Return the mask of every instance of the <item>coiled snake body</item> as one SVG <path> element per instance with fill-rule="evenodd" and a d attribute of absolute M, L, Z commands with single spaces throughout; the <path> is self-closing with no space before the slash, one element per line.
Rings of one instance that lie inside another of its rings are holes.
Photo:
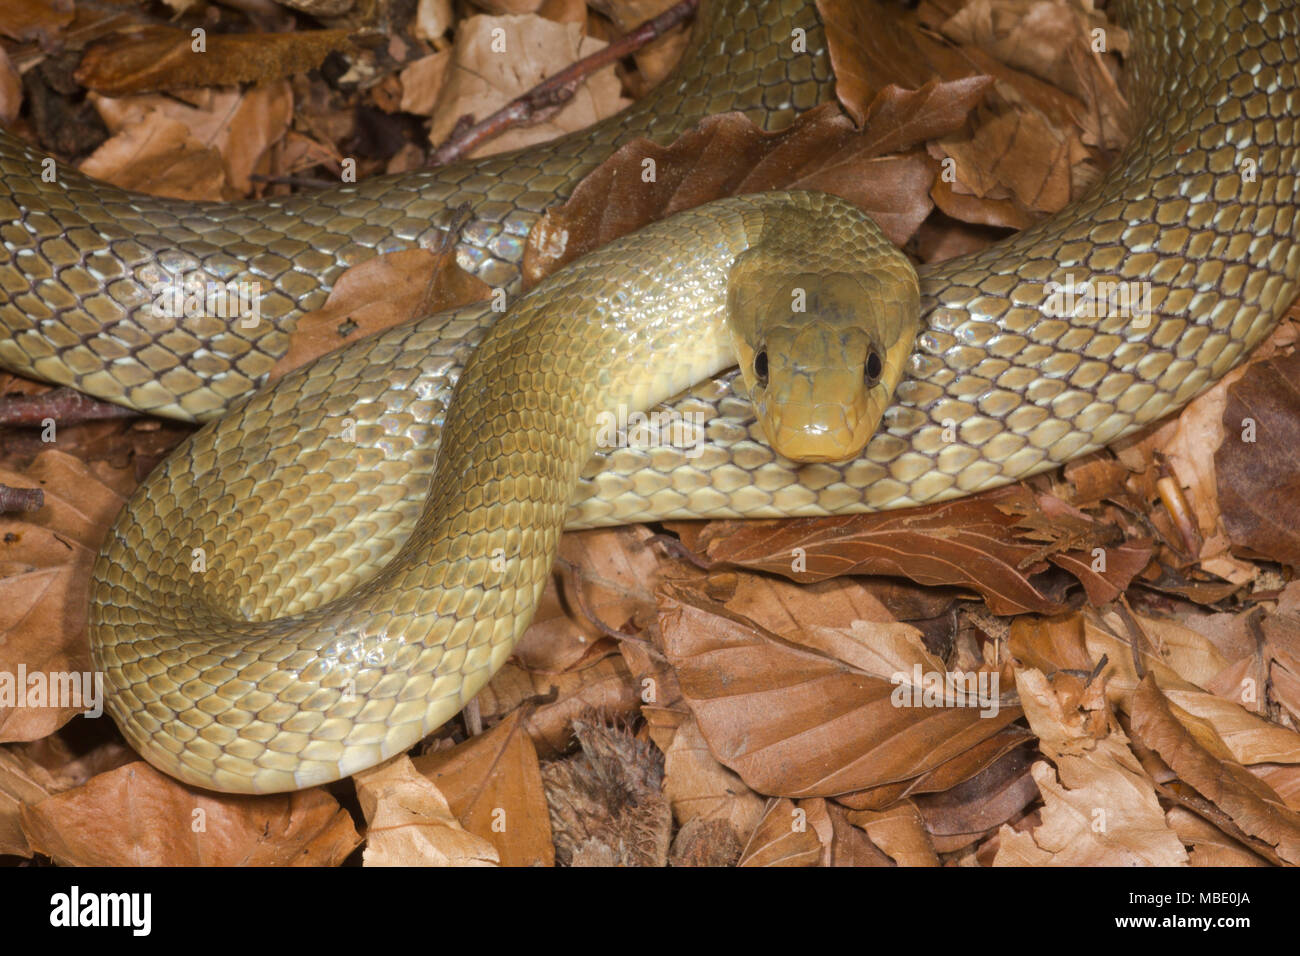
<path fill-rule="evenodd" d="M 1297 43 L 1300 12 L 1287 0 L 1147 2 L 1130 5 L 1142 122 L 1129 147 L 1090 196 L 1003 244 L 920 272 L 923 326 L 880 430 L 853 462 L 794 466 L 765 448 L 729 378 L 706 382 L 678 407 L 705 414 L 710 442 L 701 449 L 615 449 L 588 465 L 597 415 L 620 404 L 639 409 L 718 371 L 731 355 L 718 336 L 727 267 L 750 244 L 778 233 L 796 254 L 832 266 L 862 251 L 855 212 L 845 203 L 807 194 L 774 194 L 701 207 L 604 248 L 542 284 L 494 325 L 486 307 L 469 307 L 386 332 L 296 372 L 200 431 L 142 486 L 119 518 L 94 569 L 91 650 L 111 689 L 108 707 L 132 744 L 155 765 L 191 783 L 222 790 L 267 792 L 303 787 L 349 774 L 406 749 L 469 701 L 505 658 L 529 621 L 564 523 L 605 524 L 678 516 L 815 514 L 894 507 L 974 492 L 1044 470 L 1128 434 L 1180 406 L 1227 372 L 1266 336 L 1296 293 Z M 711 4 L 679 74 L 616 121 L 536 151 L 291 199 L 205 208 L 123 194 L 69 175 L 43 184 L 36 153 L 2 137 L 0 319 L 11 335 L 0 347 L 5 366 L 169 415 L 211 418 L 267 373 L 298 313 L 316 306 L 345 264 L 377 251 L 429 239 L 451 204 L 475 204 L 461 255 L 494 285 L 512 285 L 520 242 L 537 213 L 616 143 L 638 132 L 668 138 L 705 112 L 741 107 L 774 122 L 822 97 L 829 75 L 810 2 L 725 0 Z M 196 268 L 229 278 L 251 270 L 272 288 L 257 330 L 200 319 L 164 328 L 145 311 L 152 282 Z M 1051 286 L 1087 279 L 1141 283 L 1153 313 L 1083 308 L 1060 315 Z M 793 53 L 787 38 L 802 26 L 812 53 Z M 445 390 L 466 367 L 449 408 Z"/>

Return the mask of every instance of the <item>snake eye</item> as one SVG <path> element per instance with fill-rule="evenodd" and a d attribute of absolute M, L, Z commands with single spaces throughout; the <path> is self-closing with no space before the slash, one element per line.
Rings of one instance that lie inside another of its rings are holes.
<path fill-rule="evenodd" d="M 768 377 L 768 357 L 765 349 L 756 353 L 754 360 L 754 374 L 757 381 L 760 385 L 765 385 Z"/>
<path fill-rule="evenodd" d="M 873 387 L 878 383 L 883 372 L 883 363 L 877 351 L 873 349 L 868 353 L 864 369 L 864 378 L 865 382 L 868 387 Z"/>

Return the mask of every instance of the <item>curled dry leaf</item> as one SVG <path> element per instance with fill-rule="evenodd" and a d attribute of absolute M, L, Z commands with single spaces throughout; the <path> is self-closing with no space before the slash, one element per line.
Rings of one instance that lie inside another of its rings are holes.
<path fill-rule="evenodd" d="M 185 101 L 170 95 L 140 95 L 121 98 L 93 96 L 97 112 L 114 135 L 80 166 L 83 172 L 125 188 L 184 198 L 216 198 L 203 195 L 201 182 L 187 189 L 180 170 L 170 174 L 169 161 L 179 163 L 192 153 L 217 157 L 225 178 L 221 186 L 243 196 L 254 187 L 250 176 L 261 168 L 270 149 L 284 138 L 294 117 L 294 97 L 289 82 L 281 80 L 245 90 L 229 89 L 194 91 Z M 178 153 L 154 148 L 148 134 L 163 140 L 178 122 L 186 132 Z M 145 126 L 145 133 L 135 132 L 138 126 Z"/>
<path fill-rule="evenodd" d="M 113 96 L 164 90 L 268 82 L 318 68 L 329 53 L 353 49 L 352 35 L 344 29 L 272 34 L 204 34 L 202 50 L 188 30 L 153 25 L 127 38 L 116 36 L 88 48 L 74 78 L 89 90 Z"/>
<path fill-rule="evenodd" d="M 53 48 L 55 32 L 72 22 L 75 13 L 73 0 L 6 0 L 4 8 L 0 13 L 0 33 L 13 39 L 21 41 L 32 40 L 43 40 L 42 47 Z"/>
<path fill-rule="evenodd" d="M 1050 683 L 1038 669 L 1017 671 L 1017 685 L 1026 717 L 1055 768 L 1040 760 L 1030 769 L 1044 799 L 1040 824 L 1021 833 L 1003 825 L 994 865 L 1182 865 L 1187 855 L 1176 834 L 1166 824 L 1153 784 L 1128 746 L 1128 740 L 1109 714 L 1099 681 L 1085 687 L 1078 679 L 1065 674 Z"/>
<path fill-rule="evenodd" d="M 367 866 L 490 866 L 499 863 L 498 851 L 490 842 L 464 829 L 456 818 L 440 790 L 414 767 L 409 757 L 402 755 L 353 777 L 359 801 L 367 823 L 366 843 L 362 861 Z"/>
<path fill-rule="evenodd" d="M 537 753 L 528 735 L 521 730 L 521 711 L 517 710 L 495 727 L 448 750 L 433 751 L 412 761 L 414 768 L 429 779 L 446 798 L 451 810 L 466 829 L 495 846 L 503 866 L 554 865 L 554 851 Z"/>
<path fill-rule="evenodd" d="M 986 78 L 974 77 L 945 84 L 929 83 L 916 92 L 887 88 L 872 104 L 865 128 L 858 130 L 830 103 L 806 112 L 784 131 L 766 134 L 741 113 L 710 116 L 665 148 L 640 138 L 626 144 L 583 180 L 566 203 L 547 212 L 530 233 L 523 264 L 526 281 L 533 284 L 584 253 L 652 222 L 718 198 L 777 189 L 807 189 L 839 195 L 867 211 L 891 240 L 900 245 L 907 241 L 931 209 L 927 194 L 934 177 L 933 166 L 916 145 L 959 127 L 988 84 Z"/>
<path fill-rule="evenodd" d="M 1245 835 L 1258 841 L 1279 859 L 1292 865 L 1300 865 L 1300 813 L 1287 807 L 1278 794 L 1233 759 L 1229 750 L 1209 725 L 1183 710 L 1165 697 L 1153 676 L 1147 675 L 1135 692 L 1132 725 L 1134 739 L 1156 754 L 1189 787 L 1229 818 Z"/>
<path fill-rule="evenodd" d="M 92 778 L 87 784 L 22 808 L 22 824 L 34 849 L 63 865 L 100 866 L 174 866 L 339 865 L 361 841 L 347 812 L 324 790 L 317 788 L 286 794 L 255 796 L 218 794 L 184 786 L 140 760 Z"/>
<path fill-rule="evenodd" d="M 545 758 L 566 752 L 571 742 L 570 725 L 573 719 L 594 710 L 611 718 L 623 718 L 635 715 L 642 701 L 616 648 L 606 645 L 597 659 L 585 658 L 573 668 L 560 673 L 532 672 L 508 662 L 476 697 L 485 720 L 500 718 L 525 702 L 535 706 L 525 719 L 525 727 L 541 757 Z"/>
<path fill-rule="evenodd" d="M 921 793 L 911 799 L 933 841 L 933 851 L 952 852 L 967 846 L 987 833 L 1018 818 L 1039 796 L 1039 790 L 1030 772 L 1035 753 L 1027 746 L 1017 746 L 968 779 L 934 793 Z M 893 856 L 890 844 L 878 838 L 877 843 Z M 871 833 L 873 828 L 858 820 Z"/>
<path fill-rule="evenodd" d="M 1046 515 L 1039 500 L 1023 486 L 1019 485 L 976 496 L 902 511 L 787 521 L 713 522 L 696 541 L 711 564 L 731 564 L 776 573 L 800 582 L 813 582 L 844 574 L 901 576 L 926 585 L 958 585 L 978 592 L 994 614 L 1051 613 L 1064 607 L 1062 588 L 1042 573 L 1055 563 L 1083 581 L 1091 599 L 1112 600 L 1146 564 L 1151 548 L 1142 541 L 1115 543 L 1115 528 L 1077 513 L 1077 525 L 1067 525 L 1061 514 Z M 1104 563 L 1098 563 L 1097 547 L 1104 552 Z"/>

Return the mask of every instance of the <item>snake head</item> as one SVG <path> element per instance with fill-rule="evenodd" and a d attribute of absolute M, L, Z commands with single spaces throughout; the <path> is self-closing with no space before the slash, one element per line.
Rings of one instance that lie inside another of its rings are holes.
<path fill-rule="evenodd" d="M 832 462 L 856 458 L 875 432 L 902 377 L 920 324 L 920 303 L 915 273 L 902 253 L 890 246 L 877 269 L 851 272 L 798 272 L 782 266 L 766 250 L 750 249 L 733 264 L 728 290 L 728 323 L 739 364 L 763 431 L 774 451 L 795 462 Z"/>

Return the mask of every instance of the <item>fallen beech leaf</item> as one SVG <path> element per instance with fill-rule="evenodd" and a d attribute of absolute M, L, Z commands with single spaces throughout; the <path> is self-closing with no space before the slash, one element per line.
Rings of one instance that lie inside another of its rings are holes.
<path fill-rule="evenodd" d="M 1032 734 L 1028 729 L 1013 723 L 922 775 L 902 783 L 888 784 L 838 796 L 835 801 L 852 810 L 884 810 L 905 799 L 920 799 L 922 795 L 947 791 L 975 778 L 1010 752 L 1032 739 Z"/>
<path fill-rule="evenodd" d="M 759 793 L 805 796 L 830 796 L 915 777 L 992 735 L 1019 716 L 1017 708 L 1003 707 L 986 719 L 976 707 L 896 706 L 892 681 L 870 676 L 834 657 L 789 642 L 682 587 L 669 584 L 661 590 L 659 624 L 665 653 L 676 669 L 682 691 L 713 754 Z"/>
<path fill-rule="evenodd" d="M 1003 825 L 994 865 L 1179 865 L 1186 862 L 1186 851 L 1165 820 L 1153 784 L 1129 748 L 1127 739 L 1105 709 L 1104 692 L 1097 681 L 1082 690 L 1077 679 L 1050 683 L 1039 670 L 1017 670 L 1017 684 L 1025 715 L 1056 770 L 1041 760 L 1030 768 L 1045 801 L 1039 825 L 1018 833 Z"/>
<path fill-rule="evenodd" d="M 22 823 L 33 848 L 61 865 L 100 866 L 241 866 L 280 865 L 337 866 L 361 843 L 347 812 L 323 789 L 315 788 L 292 793 L 258 796 L 219 794 L 185 786 L 140 760 L 93 778 L 85 785 L 22 808 Z"/>
<path fill-rule="evenodd" d="M 142 123 L 133 125 L 104 143 L 80 165 L 80 170 L 85 174 L 129 190 L 147 190 L 154 195 L 170 198 L 219 201 L 236 198 L 236 193 L 227 183 L 222 159 L 215 150 L 204 147 L 194 139 L 182 122 L 151 112 Z"/>
<path fill-rule="evenodd" d="M 1180 806 L 1174 806 L 1166 814 L 1167 822 L 1184 844 L 1190 847 L 1189 862 L 1191 866 L 1269 866 L 1268 862 L 1236 840 L 1228 836 L 1209 822 Z"/>
<path fill-rule="evenodd" d="M 1135 740 L 1154 752 L 1189 786 L 1230 818 L 1241 831 L 1271 848 L 1279 858 L 1293 865 L 1300 865 L 1300 814 L 1288 808 L 1274 791 L 1231 758 L 1227 748 L 1207 725 L 1170 704 L 1151 675 L 1147 675 L 1138 687 L 1134 697 L 1132 728 Z"/>
<path fill-rule="evenodd" d="M 17 117 L 22 103 L 22 85 L 21 80 L 6 53 L 0 48 L 0 124 L 7 127 L 11 125 Z"/>
<path fill-rule="evenodd" d="M 0 515 L 0 603 L 0 741 L 41 739 L 76 715 L 93 709 L 95 695 L 102 693 L 102 674 L 97 684 L 91 671 L 86 631 L 90 571 L 106 531 L 122 505 L 133 481 L 130 473 L 105 466 L 90 468 L 76 458 L 58 451 L 43 452 L 24 473 L 0 468 L 0 483 L 16 487 L 40 487 L 44 492 L 44 507 L 27 517 Z"/>
<path fill-rule="evenodd" d="M 451 59 L 451 50 L 444 50 L 416 60 L 409 64 L 401 71 L 402 95 L 400 106 L 401 111 L 418 115 L 431 116 L 436 108 L 438 96 L 444 82 Z"/>
<path fill-rule="evenodd" d="M 769 801 L 764 813 L 744 849 L 738 866 L 778 866 L 807 867 L 818 866 L 822 856 L 822 843 L 814 829 L 808 826 L 806 809 L 799 809 L 788 797 Z"/>
<path fill-rule="evenodd" d="M 665 755 L 664 795 L 669 801 L 679 826 L 698 819 L 725 821 L 742 842 L 748 839 L 762 817 L 765 800 L 746 786 L 741 778 L 718 762 L 710 752 L 693 716 L 679 726 Z"/>
<path fill-rule="evenodd" d="M 44 39 L 43 48 L 52 48 L 57 31 L 71 23 L 74 17 L 74 0 L 7 0 L 4 9 L 0 14 L 0 33 L 19 41 Z"/>
<path fill-rule="evenodd" d="M 74 76 L 86 88 L 113 96 L 152 91 L 266 82 L 317 69 L 329 53 L 351 49 L 355 45 L 348 30 L 328 30 L 267 34 L 205 34 L 202 51 L 195 48 L 196 40 L 188 30 L 151 25 L 126 38 L 117 35 L 88 48 Z"/>
<path fill-rule="evenodd" d="M 23 806 L 37 803 L 61 789 L 54 775 L 34 761 L 12 748 L 0 746 L 0 856 L 11 855 L 30 857 L 33 852 L 21 825 L 21 813 Z"/>
<path fill-rule="evenodd" d="M 532 14 L 517 16 L 473 16 L 458 22 L 452 55 L 434 109 L 429 141 L 436 146 L 444 142 L 464 115 L 483 120 L 548 77 L 607 45 L 600 40 L 585 36 L 577 23 L 558 23 Z M 628 102 L 620 96 L 620 85 L 612 64 L 592 75 L 561 108 L 534 124 L 510 129 L 471 152 L 471 156 L 489 155 L 543 142 L 563 133 L 583 129 L 623 108 Z"/>
<path fill-rule="evenodd" d="M 807 189 L 840 195 L 868 213 L 894 243 L 905 243 L 931 209 L 926 195 L 934 178 L 933 164 L 914 146 L 959 127 L 988 84 L 984 78 L 974 77 L 946 84 L 930 83 L 916 93 L 889 87 L 873 103 L 867 126 L 859 131 L 829 103 L 801 115 L 784 131 L 765 133 L 739 112 L 708 117 L 665 148 L 641 138 L 628 142 L 582 181 L 567 202 L 549 210 L 530 232 L 523 263 L 525 280 L 532 284 L 586 252 L 650 223 L 717 198 L 776 189 Z"/>
<path fill-rule="evenodd" d="M 1260 717 L 1234 700 L 1224 699 L 1201 688 L 1200 682 L 1210 683 L 1227 662 L 1207 638 L 1172 621 L 1162 621 L 1141 615 L 1132 615 L 1143 633 L 1133 638 L 1118 615 L 1110 614 L 1099 620 L 1086 619 L 1083 634 L 1091 657 L 1098 662 L 1104 654 L 1109 662 L 1103 671 L 1110 701 L 1131 714 L 1135 707 L 1134 694 L 1141 682 L 1133 661 L 1135 641 L 1143 672 L 1159 681 L 1165 695 L 1181 709 L 1207 723 L 1240 764 L 1300 762 L 1300 734 Z"/>
<path fill-rule="evenodd" d="M 1032 748 L 1020 746 L 1002 756 L 978 774 L 941 792 L 918 794 L 911 799 L 933 841 L 933 849 L 942 852 L 952 852 L 967 846 L 1017 817 L 1039 797 L 1039 790 L 1030 772 L 1033 756 Z M 889 853 L 889 844 L 876 840 Z"/>
<path fill-rule="evenodd" d="M 824 867 L 886 867 L 894 865 L 893 861 L 875 845 L 865 831 L 852 823 L 849 814 L 845 809 L 818 797 L 799 801 L 798 807 L 806 812 L 808 823 L 818 837 L 823 847 L 819 864 Z"/>
<path fill-rule="evenodd" d="M 453 248 L 433 250 L 419 248 L 402 250 L 368 259 L 342 273 L 322 307 L 300 317 L 291 336 L 289 348 L 272 369 L 268 383 L 317 358 L 374 333 L 429 314 L 487 298 L 492 292 L 483 281 L 459 268 Z"/>
<path fill-rule="evenodd" d="M 1061 522 L 1045 516 L 1033 494 L 1019 484 L 973 497 L 900 511 L 826 518 L 741 522 L 712 522 L 697 539 L 711 564 L 731 564 L 775 573 L 802 582 L 813 582 L 844 574 L 902 576 L 927 585 L 957 584 L 981 593 L 993 614 L 1008 615 L 1025 612 L 1050 613 L 1064 607 L 1059 587 L 1038 578 L 1051 560 L 1079 573 L 1098 597 L 1123 589 L 1149 553 L 1146 543 L 1136 542 L 1113 546 L 1113 528 L 1089 519 L 1080 526 L 1079 534 L 1045 542 L 1044 530 Z M 1104 571 L 1092 572 L 1094 549 L 1101 546 L 1109 557 Z"/>
<path fill-rule="evenodd" d="M 414 768 L 430 780 L 446 798 L 451 810 L 465 828 L 495 846 L 503 866 L 554 865 L 554 853 L 537 753 L 528 736 L 521 731 L 520 712 L 516 711 L 491 730 L 448 750 L 433 751 L 412 761 Z"/>
<path fill-rule="evenodd" d="M 218 155 L 226 183 L 237 195 L 245 195 L 254 187 L 250 176 L 262 166 L 271 148 L 285 138 L 294 117 L 294 95 L 289 81 L 282 80 L 244 90 L 217 89 L 196 91 L 184 101 L 174 96 L 159 94 L 115 98 L 94 96 L 95 109 L 114 136 L 81 166 L 83 172 L 128 188 L 163 194 L 150 180 L 159 172 L 162 160 L 151 160 L 128 145 L 142 137 L 135 127 L 169 129 L 169 121 L 180 122 L 188 133 L 182 150 Z M 183 180 L 175 176 L 170 177 L 173 194 L 185 196 Z M 198 199 L 197 185 L 190 192 Z M 114 146 L 121 139 L 126 146 Z"/>
<path fill-rule="evenodd" d="M 363 853 L 363 866 L 490 866 L 499 863 L 497 850 L 490 842 L 464 829 L 453 814 L 446 799 L 435 785 L 419 773 L 408 756 L 402 755 L 354 776 L 358 798 L 367 823 L 366 847 Z"/>
<path fill-rule="evenodd" d="M 1088 113 L 1100 119 L 1105 128 L 1105 143 L 1121 142 L 1126 105 L 1105 62 L 1106 55 L 1126 54 L 1129 47 L 1128 34 L 1098 11 L 1082 10 L 1070 5 L 1036 0 L 974 0 L 945 21 L 940 28 L 944 36 L 965 46 L 979 46 L 1003 64 L 1037 77 L 1073 95 L 1088 105 Z M 1094 52 L 1095 30 L 1100 30 L 1105 49 Z"/>
<path fill-rule="evenodd" d="M 1255 363 L 1249 373 L 1228 388 L 1222 421 L 1224 436 L 1214 455 L 1220 509 L 1231 543 L 1265 558 L 1300 568 L 1300 475 L 1295 466 L 1295 450 L 1300 443 L 1300 352 Z"/>
<path fill-rule="evenodd" d="M 923 30 L 915 14 L 899 5 L 862 3 L 858 0 L 818 0 L 817 8 L 826 33 L 829 54 L 836 79 L 836 94 L 845 109 L 858 125 L 863 123 L 871 101 L 890 84 L 917 89 L 937 77 L 950 81 L 970 77 L 980 71 L 961 53 Z"/>
<path fill-rule="evenodd" d="M 864 831 L 870 839 L 872 844 L 889 857 L 899 866 L 913 866 L 938 867 L 940 863 L 920 815 L 915 807 L 908 803 L 902 803 L 886 811 L 855 811 L 847 814 L 847 820 Z"/>

